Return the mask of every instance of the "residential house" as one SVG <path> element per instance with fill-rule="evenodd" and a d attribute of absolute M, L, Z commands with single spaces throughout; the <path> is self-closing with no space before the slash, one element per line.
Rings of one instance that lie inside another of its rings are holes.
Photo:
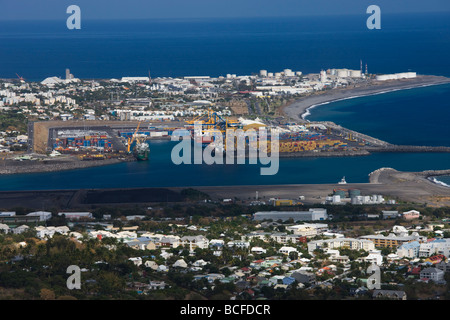
<path fill-rule="evenodd" d="M 205 237 L 201 235 L 197 235 L 199 236 L 185 236 L 180 239 L 180 244 L 185 247 L 189 247 L 188 248 L 190 252 L 196 251 L 194 250 L 198 248 L 203 249 L 207 249 L 209 245 L 209 240 Z"/>
<path fill-rule="evenodd" d="M 140 257 L 132 257 L 128 259 L 129 261 L 133 262 L 136 266 L 140 266 L 142 263 L 142 258 Z"/>
<path fill-rule="evenodd" d="M 195 261 L 192 265 L 196 267 L 203 267 L 208 264 L 207 262 L 202 259 Z"/>
<path fill-rule="evenodd" d="M 382 215 L 383 219 L 394 219 L 398 217 L 399 217 L 399 215 L 398 211 L 382 211 Z"/>
<path fill-rule="evenodd" d="M 251 252 L 257 254 L 262 254 L 267 252 L 267 250 L 262 248 L 263 247 L 253 247 L 252 249 L 251 247 Z"/>
<path fill-rule="evenodd" d="M 370 252 L 369 250 L 369 255 L 365 257 L 358 258 L 357 261 L 361 261 L 365 262 L 374 263 L 380 266 L 383 262 L 383 256 L 381 255 L 381 251 L 377 250 L 371 250 Z"/>
<path fill-rule="evenodd" d="M 435 263 L 435 267 L 445 272 L 446 272 L 450 271 L 450 262 L 447 262 L 443 260 L 443 261 L 440 262 L 436 264 Z"/>
<path fill-rule="evenodd" d="M 446 261 L 446 257 L 443 255 L 436 255 L 428 258 L 424 261 L 425 263 L 434 264 L 432 265 L 437 264 L 443 261 L 445 262 Z"/>
<path fill-rule="evenodd" d="M 307 284 L 311 284 L 315 282 L 316 277 L 314 273 L 303 271 L 296 271 L 291 274 L 291 277 L 295 279 L 298 283 Z"/>
<path fill-rule="evenodd" d="M 209 246 L 212 251 L 213 249 L 213 255 L 216 256 L 221 256 L 222 254 L 223 249 L 224 245 L 224 241 L 222 240 L 221 240 L 214 239 L 210 241 Z"/>
<path fill-rule="evenodd" d="M 0 232 L 5 233 L 5 234 L 9 233 L 10 229 L 8 225 L 4 224 L 0 224 Z"/>
<path fill-rule="evenodd" d="M 440 283 L 444 281 L 444 271 L 441 270 L 437 268 L 431 267 L 432 268 L 427 268 L 423 269 L 420 273 L 420 278 L 423 279 L 431 280 L 435 282 Z"/>
<path fill-rule="evenodd" d="M 162 290 L 166 288 L 167 284 L 163 281 L 150 281 L 149 284 L 148 288 L 151 290 Z"/>
<path fill-rule="evenodd" d="M 398 247 L 396 252 L 399 257 L 402 258 L 408 258 L 413 259 L 418 257 L 419 255 L 420 243 L 417 241 L 410 241 L 412 242 L 408 242 L 404 243 Z"/>
<path fill-rule="evenodd" d="M 172 266 L 174 267 L 185 268 L 187 268 L 188 267 L 186 262 L 182 259 L 177 260 Z"/>
<path fill-rule="evenodd" d="M 288 244 L 290 243 L 295 244 L 304 241 L 301 241 L 302 236 L 293 234 L 295 235 L 284 233 L 276 233 L 269 235 L 271 236 L 269 237 L 277 243 L 284 244 Z"/>
<path fill-rule="evenodd" d="M 415 210 L 411 210 L 406 212 L 405 213 L 404 211 L 402 215 L 404 219 L 408 220 L 417 219 L 420 217 L 420 212 Z"/>
<path fill-rule="evenodd" d="M 157 270 L 158 269 L 158 265 L 155 261 L 151 261 L 149 260 L 144 263 L 145 267 L 149 268 L 153 270 Z"/>
<path fill-rule="evenodd" d="M 294 252 L 298 254 L 298 252 L 296 248 L 285 246 L 284 246 L 280 248 L 278 252 L 285 255 L 290 255 L 290 253 Z"/>
<path fill-rule="evenodd" d="M 331 256 L 330 261 L 334 262 L 343 263 L 344 263 L 344 264 L 349 262 L 350 260 L 348 256 L 342 256 L 338 255 L 340 256 Z"/>
<path fill-rule="evenodd" d="M 229 248 L 233 248 L 234 247 L 238 248 L 242 248 L 246 249 L 250 247 L 250 242 L 246 241 L 229 241 L 227 244 Z"/>

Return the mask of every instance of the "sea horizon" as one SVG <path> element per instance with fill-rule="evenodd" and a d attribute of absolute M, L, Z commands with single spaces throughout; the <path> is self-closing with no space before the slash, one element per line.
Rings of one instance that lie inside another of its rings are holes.
<path fill-rule="evenodd" d="M 83 19 L 82 30 L 68 30 L 64 20 L 40 21 L 0 21 L 0 78 L 16 78 L 16 73 L 30 81 L 39 81 L 52 76 L 64 76 L 65 69 L 69 68 L 75 77 L 82 79 L 107 79 L 125 76 L 147 76 L 150 69 L 152 77 L 174 77 L 204 75 L 216 77 L 228 74 L 249 75 L 263 69 L 276 72 L 287 68 L 305 73 L 318 73 L 321 69 L 336 68 L 359 69 L 361 60 L 367 65 L 371 74 L 413 71 L 419 74 L 450 76 L 450 65 L 446 55 L 450 50 L 448 41 L 450 26 L 449 12 L 442 13 L 390 14 L 383 15 L 382 30 L 371 31 L 366 28 L 367 15 L 329 16 L 226 18 L 115 20 Z M 421 49 L 424 45 L 430 49 L 425 52 Z"/>

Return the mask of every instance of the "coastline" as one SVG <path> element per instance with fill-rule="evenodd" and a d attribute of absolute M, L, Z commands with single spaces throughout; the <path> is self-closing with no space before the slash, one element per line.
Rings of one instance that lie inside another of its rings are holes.
<path fill-rule="evenodd" d="M 446 188 L 450 188 L 450 185 L 445 183 L 446 182 L 443 182 L 439 180 L 435 177 L 430 176 L 429 178 L 428 176 L 428 180 L 429 180 L 434 183 L 438 185 L 446 187 Z"/>
<path fill-rule="evenodd" d="M 282 109 L 282 113 L 286 116 L 301 122 L 310 122 L 305 118 L 312 113 L 309 112 L 314 108 L 323 105 L 339 101 L 368 96 L 381 94 L 398 91 L 438 85 L 449 84 L 450 82 L 450 78 L 441 76 L 419 75 L 413 79 L 407 79 L 383 81 L 374 81 L 368 86 L 353 87 L 349 88 L 335 89 L 306 96 L 299 99 Z"/>
<path fill-rule="evenodd" d="M 2 160 L 0 168 L 0 176 L 9 175 L 54 172 L 82 169 L 86 168 L 110 165 L 133 161 L 129 159 L 110 159 L 86 161 L 79 160 L 72 157 L 63 157 L 65 158 L 50 159 L 38 161 L 34 160 L 21 161 L 13 160 Z"/>

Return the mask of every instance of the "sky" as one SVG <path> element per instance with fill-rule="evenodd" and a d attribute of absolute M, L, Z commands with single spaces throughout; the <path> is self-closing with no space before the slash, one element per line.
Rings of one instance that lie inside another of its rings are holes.
<path fill-rule="evenodd" d="M 286 16 L 366 14 L 367 7 L 371 5 L 378 5 L 381 9 L 381 13 L 393 13 L 450 12 L 450 0 L 444 0 L 297 0 L 150 0 L 128 0 L 124 1 L 112 0 L 0 0 L 0 20 L 55 20 L 66 19 L 70 15 L 66 13 L 68 5 L 79 5 L 83 19 L 181 19 L 204 18 L 263 17 L 282 17 Z"/>

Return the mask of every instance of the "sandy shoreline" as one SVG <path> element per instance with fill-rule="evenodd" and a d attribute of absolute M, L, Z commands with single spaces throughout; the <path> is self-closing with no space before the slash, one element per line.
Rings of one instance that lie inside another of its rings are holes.
<path fill-rule="evenodd" d="M 359 87 L 355 87 L 339 89 L 334 89 L 327 91 L 310 95 L 299 99 L 293 103 L 284 108 L 283 113 L 296 121 L 305 121 L 305 117 L 309 115 L 312 108 L 322 105 L 338 101 L 373 95 L 397 91 L 444 84 L 450 83 L 450 78 L 439 76 L 420 75 L 413 79 L 392 80 L 380 82 L 381 81 L 374 81 L 371 85 Z"/>

